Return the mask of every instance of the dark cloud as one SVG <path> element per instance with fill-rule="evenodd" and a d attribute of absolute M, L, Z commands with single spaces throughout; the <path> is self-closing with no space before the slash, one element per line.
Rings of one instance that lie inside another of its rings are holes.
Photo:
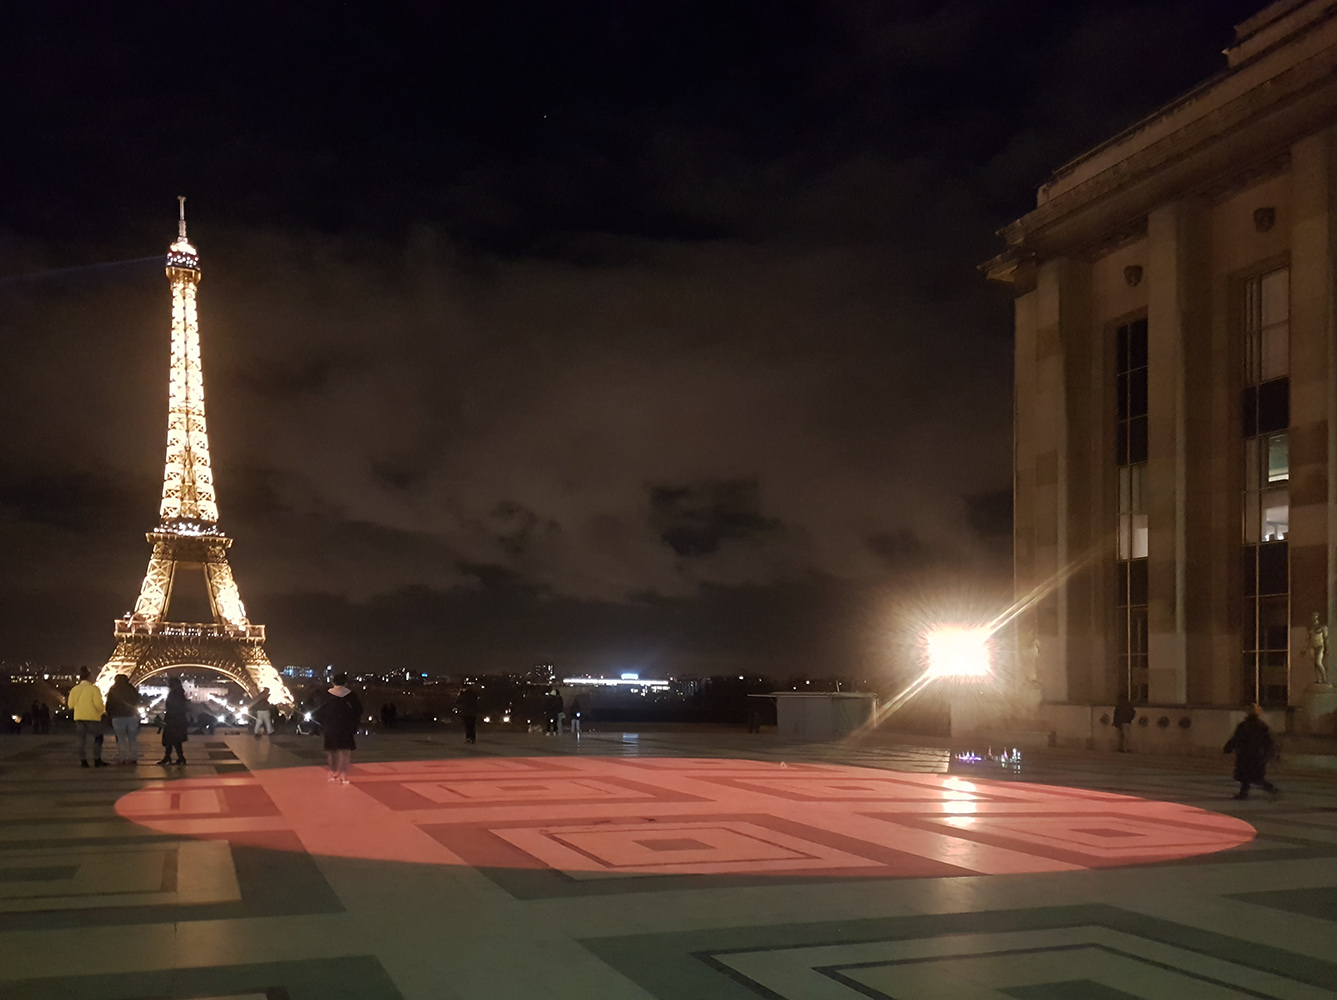
<path fill-rule="evenodd" d="M 928 545 L 911 530 L 904 528 L 872 535 L 867 541 L 868 548 L 893 570 L 914 572 L 922 569 L 933 561 L 933 553 Z"/>
<path fill-rule="evenodd" d="M 755 478 L 699 483 L 682 486 L 655 486 L 650 491 L 652 519 L 662 541 L 681 557 L 699 557 L 717 553 L 722 544 L 731 541 L 753 541 L 763 543 L 766 535 L 782 530 L 783 525 L 775 519 L 764 517 L 760 509 L 759 483 Z"/>
<path fill-rule="evenodd" d="M 0 127 L 16 152 L 0 165 L 9 211 L 0 224 L 0 426 L 0 654 L 94 661 L 110 648 L 106 622 L 134 599 L 158 502 L 167 362 L 167 284 L 151 255 L 172 237 L 173 195 L 190 194 L 191 234 L 202 250 L 201 317 L 216 482 L 240 588 L 281 661 L 522 667 L 542 657 L 691 669 L 875 669 L 884 617 L 899 595 L 971 582 L 998 597 L 1009 573 L 1010 304 L 973 269 L 995 250 L 993 229 L 1023 211 L 1046 170 L 1214 70 L 1231 23 L 1254 11 L 1254 2 L 817 2 L 793 4 L 581 0 L 575 3 L 19 7 L 0 14 Z"/>

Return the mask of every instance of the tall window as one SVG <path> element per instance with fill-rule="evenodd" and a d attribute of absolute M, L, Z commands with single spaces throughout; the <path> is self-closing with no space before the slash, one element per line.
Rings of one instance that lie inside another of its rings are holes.
<path fill-rule="evenodd" d="M 1116 627 L 1120 674 L 1124 691 L 1133 702 L 1146 702 L 1148 695 L 1147 616 L 1148 592 L 1147 554 L 1148 550 L 1148 525 L 1144 486 L 1147 460 L 1148 366 L 1147 319 L 1140 319 L 1119 327 L 1116 332 L 1116 461 L 1118 468 L 1117 586 Z"/>
<path fill-rule="evenodd" d="M 1243 501 L 1243 613 L 1244 699 L 1265 704 L 1285 704 L 1287 700 L 1289 628 L 1289 567 L 1287 539 L 1289 524 L 1289 269 L 1281 268 L 1250 279 L 1244 287 L 1244 382 L 1242 406 L 1244 492 Z"/>

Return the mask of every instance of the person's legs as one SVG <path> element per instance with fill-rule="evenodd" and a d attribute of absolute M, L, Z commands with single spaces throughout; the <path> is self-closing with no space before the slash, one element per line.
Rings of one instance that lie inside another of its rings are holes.
<path fill-rule="evenodd" d="M 472 715 L 465 715 L 464 720 L 466 742 L 473 743 L 476 741 L 476 716 Z"/>
<path fill-rule="evenodd" d="M 265 710 L 259 713 L 264 726 L 265 734 L 271 736 L 274 731 L 272 710 Z"/>
<path fill-rule="evenodd" d="M 88 766 L 87 751 L 87 743 L 89 735 L 88 723 L 80 720 L 75 722 L 77 741 L 77 748 L 78 756 L 83 766 Z"/>
<path fill-rule="evenodd" d="M 111 720 L 117 746 L 117 763 L 124 763 L 129 759 L 128 742 L 128 737 L 125 724 L 129 721 L 128 717 L 115 717 Z"/>
<path fill-rule="evenodd" d="M 141 720 L 136 716 L 131 716 L 126 719 L 126 729 L 128 757 L 127 763 L 132 764 L 137 763 L 140 755 L 138 745 L 138 732 Z"/>
<path fill-rule="evenodd" d="M 183 752 L 183 741 L 179 741 L 174 743 L 170 749 L 174 748 L 176 755 L 176 762 L 179 764 L 185 764 L 186 762 Z"/>
<path fill-rule="evenodd" d="M 326 750 L 328 769 L 329 773 L 328 780 L 333 782 L 338 780 L 338 750 Z"/>
<path fill-rule="evenodd" d="M 348 776 L 351 769 L 351 750 L 346 749 L 336 750 L 336 769 L 341 783 L 347 784 L 350 781 Z"/>

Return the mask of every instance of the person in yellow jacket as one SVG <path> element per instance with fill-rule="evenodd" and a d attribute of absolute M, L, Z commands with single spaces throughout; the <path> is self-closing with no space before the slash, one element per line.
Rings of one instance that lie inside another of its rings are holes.
<path fill-rule="evenodd" d="M 102 759 L 104 732 L 103 716 L 105 712 L 104 700 L 100 690 L 89 679 L 88 668 L 81 668 L 79 681 L 67 696 L 67 705 L 72 711 L 78 738 L 78 749 L 81 767 L 86 768 L 90 766 L 86 751 L 88 738 L 92 737 L 94 756 L 93 767 L 104 767 L 108 765 Z"/>

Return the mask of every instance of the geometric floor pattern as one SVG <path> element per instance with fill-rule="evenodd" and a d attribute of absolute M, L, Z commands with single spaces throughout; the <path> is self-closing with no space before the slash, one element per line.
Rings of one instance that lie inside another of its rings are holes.
<path fill-rule="evenodd" d="M 223 736 L 188 745 L 189 766 L 78 769 L 70 736 L 0 737 L 0 997 L 141 1000 L 560 998 L 894 1000 L 1337 999 L 1337 778 L 1277 771 L 1285 799 L 1233 802 L 1228 759 L 1185 760 L 1063 751 L 1029 752 L 1019 772 L 955 761 L 945 750 L 883 743 L 787 744 L 774 737 L 704 729 L 690 732 L 592 733 L 581 739 L 484 733 L 475 747 L 441 732 L 360 737 L 351 787 L 330 786 L 319 771 L 319 743 L 308 738 Z"/>
<path fill-rule="evenodd" d="M 553 871 L 573 881 L 661 875 L 748 875 L 924 878 L 1065 871 L 1175 860 L 1237 847 L 1254 839 L 1254 827 L 1239 819 L 1188 806 L 1090 790 L 950 775 L 894 772 L 838 765 L 702 758 L 512 758 L 471 760 L 430 760 L 364 763 L 350 786 L 329 783 L 322 768 L 303 767 L 155 782 L 118 800 L 116 813 L 157 832 L 283 850 L 299 845 L 308 853 L 380 861 Z"/>

